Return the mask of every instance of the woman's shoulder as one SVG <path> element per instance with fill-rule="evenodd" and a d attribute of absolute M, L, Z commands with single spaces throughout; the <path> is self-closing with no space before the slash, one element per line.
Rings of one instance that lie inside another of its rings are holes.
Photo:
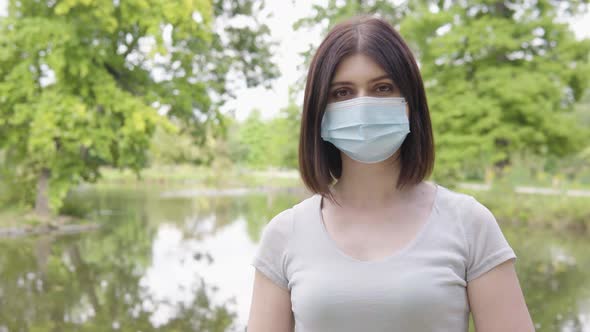
<path fill-rule="evenodd" d="M 318 194 L 313 194 L 305 198 L 301 199 L 296 203 L 289 207 L 282 210 L 274 215 L 268 222 L 265 227 L 265 231 L 285 238 L 290 236 L 290 234 L 293 230 L 293 225 L 297 215 L 304 213 L 310 213 L 313 209 L 313 205 L 319 197 Z"/>
<path fill-rule="evenodd" d="M 469 228 L 476 228 L 488 227 L 489 224 L 495 224 L 498 222 L 490 209 L 473 195 L 439 185 L 439 189 L 443 190 L 441 199 L 443 207 L 452 212 L 454 219 L 459 220 L 464 227 Z"/>
<path fill-rule="evenodd" d="M 463 210 L 473 204 L 476 199 L 473 195 L 458 191 L 458 189 L 454 189 L 440 184 L 437 184 L 439 191 L 439 200 L 441 205 L 445 208 L 452 208 L 456 209 Z"/>
<path fill-rule="evenodd" d="M 458 226 L 464 240 L 467 266 L 466 271 L 466 281 L 471 281 L 500 263 L 508 259 L 516 258 L 515 252 L 511 247 L 503 233 L 495 216 L 490 209 L 473 195 L 461 192 L 444 187 L 438 187 L 443 189 L 442 199 L 446 204 L 447 211 L 445 220 L 449 221 L 446 226 L 451 225 Z"/>
<path fill-rule="evenodd" d="M 439 184 L 439 190 L 441 190 L 439 200 L 440 208 L 445 211 L 445 215 L 452 217 L 451 219 L 461 222 L 465 227 L 469 227 L 475 225 L 483 223 L 496 222 L 494 215 L 486 205 L 485 205 L 473 195 L 468 193 L 462 192 L 457 189 L 446 187 Z"/>
<path fill-rule="evenodd" d="M 316 197 L 312 196 L 302 200 L 297 203 L 274 214 L 263 228 L 257 251 L 251 261 L 251 264 L 284 289 L 289 289 L 289 277 L 286 266 L 290 256 L 292 239 L 294 236 L 294 220 L 299 206 L 309 203 Z"/>
<path fill-rule="evenodd" d="M 267 223 L 264 228 L 264 232 L 274 237 L 287 238 L 291 232 L 292 228 L 293 220 L 293 207 L 289 207 L 275 214 Z"/>

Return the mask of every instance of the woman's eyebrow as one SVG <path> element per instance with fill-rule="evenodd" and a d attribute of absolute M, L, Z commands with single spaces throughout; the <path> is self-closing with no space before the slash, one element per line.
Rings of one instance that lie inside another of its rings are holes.
<path fill-rule="evenodd" d="M 353 85 L 353 83 L 348 81 L 341 81 L 337 82 L 334 82 L 330 84 L 330 86 L 339 85 L 347 85 L 345 84 Z M 390 78 L 389 75 L 386 74 L 369 80 L 369 82 L 371 82 L 386 78 Z"/>

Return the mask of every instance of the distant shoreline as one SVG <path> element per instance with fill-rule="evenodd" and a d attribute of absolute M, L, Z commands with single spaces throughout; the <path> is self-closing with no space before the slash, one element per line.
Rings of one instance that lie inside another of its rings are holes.
<path fill-rule="evenodd" d="M 459 183 L 458 187 L 477 195 L 479 199 L 491 209 L 500 223 L 525 224 L 532 227 L 550 227 L 556 229 L 567 229 L 584 233 L 590 230 L 590 212 L 582 208 L 585 204 L 585 198 L 590 196 L 590 190 L 563 189 L 557 188 L 519 186 L 512 188 L 512 192 L 500 195 L 491 187 L 482 183 Z M 0 214 L 0 239 L 15 238 L 47 234 L 64 235 L 93 231 L 100 228 L 101 224 L 70 216 L 55 216 L 43 221 L 34 214 L 14 211 L 5 211 L 4 215 Z M 239 196 L 259 193 L 268 194 L 275 192 L 281 192 L 297 194 L 310 194 L 305 187 L 293 180 L 294 176 L 292 172 L 286 178 L 290 178 L 290 182 L 278 183 L 272 180 L 273 186 L 256 181 L 245 186 L 218 188 L 211 187 L 193 188 L 161 188 L 160 197 L 164 199 L 187 198 L 198 196 L 216 197 L 221 196 Z M 543 206 L 545 211 L 539 211 L 539 206 Z M 265 178 L 259 172 L 256 177 Z M 85 187 L 94 185 L 81 185 Z"/>
<path fill-rule="evenodd" d="M 59 225 L 47 224 L 34 226 L 28 225 L 13 227 L 6 227 L 0 228 L 0 239 L 20 238 L 29 236 L 50 234 L 55 235 L 60 235 L 75 234 L 99 229 L 100 225 L 96 223 L 85 223 L 83 224 L 73 224 Z"/>

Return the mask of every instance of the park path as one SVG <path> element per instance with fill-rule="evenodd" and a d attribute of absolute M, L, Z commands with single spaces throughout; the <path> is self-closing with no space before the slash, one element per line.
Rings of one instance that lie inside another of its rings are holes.
<path fill-rule="evenodd" d="M 526 194 L 549 195 L 562 195 L 576 197 L 590 197 L 590 190 L 570 189 L 560 189 L 548 187 L 521 186 L 516 186 L 514 189 L 515 192 L 520 193 Z M 485 191 L 490 190 L 490 185 L 477 183 L 459 183 L 459 187 L 475 190 L 480 190 Z"/>

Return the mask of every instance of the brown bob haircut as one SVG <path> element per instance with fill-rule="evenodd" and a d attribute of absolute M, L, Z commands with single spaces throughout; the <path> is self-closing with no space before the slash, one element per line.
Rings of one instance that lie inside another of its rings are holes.
<path fill-rule="evenodd" d="M 330 84 L 333 78 L 335 70 L 341 59 L 347 56 L 360 53 L 366 55 L 383 68 L 397 86 L 407 102 L 409 109 L 410 132 L 401 146 L 397 159 L 400 163 L 400 173 L 395 187 L 401 188 L 409 184 L 417 184 L 431 175 L 434 165 L 434 143 L 428 106 L 423 83 L 418 66 L 410 49 L 397 31 L 384 19 L 366 14 L 360 14 L 341 22 L 331 29 L 320 45 L 312 60 L 308 71 L 304 95 L 303 110 L 301 121 L 299 151 L 299 170 L 305 186 L 313 192 L 333 198 L 329 189 L 330 185 L 342 175 L 342 162 L 339 151 L 332 143 L 324 141 L 321 137 L 321 122 L 328 100 Z"/>

